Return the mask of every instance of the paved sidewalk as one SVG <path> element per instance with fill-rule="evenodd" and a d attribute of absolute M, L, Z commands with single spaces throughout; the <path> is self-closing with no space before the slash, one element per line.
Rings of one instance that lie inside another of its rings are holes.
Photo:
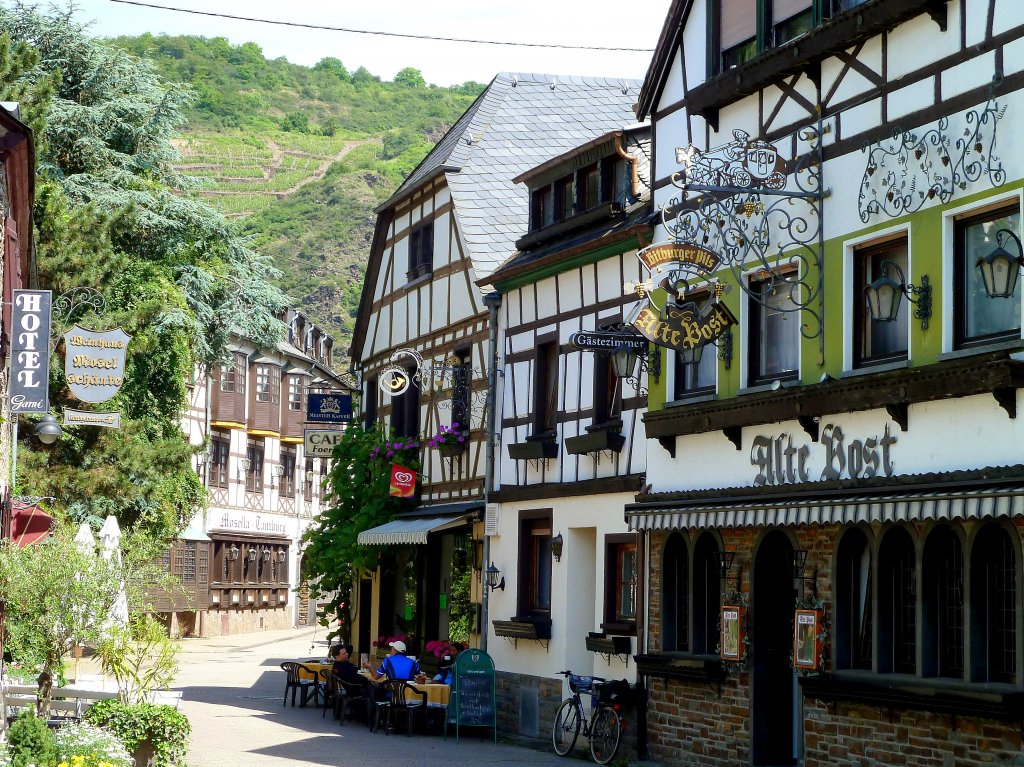
<path fill-rule="evenodd" d="M 183 639 L 180 671 L 174 688 L 182 691 L 182 708 L 193 725 L 193 738 L 188 767 L 293 767 L 298 764 L 350 767 L 369 765 L 376 767 L 428 767 L 459 763 L 491 767 L 526 765 L 569 767 L 573 764 L 552 753 L 463 736 L 459 743 L 436 736 L 372 733 L 360 722 L 349 722 L 342 726 L 329 715 L 322 719 L 320 708 L 281 707 L 285 673 L 278 668 L 281 661 L 326 656 L 327 650 L 323 628 L 265 632 L 209 639 Z"/>

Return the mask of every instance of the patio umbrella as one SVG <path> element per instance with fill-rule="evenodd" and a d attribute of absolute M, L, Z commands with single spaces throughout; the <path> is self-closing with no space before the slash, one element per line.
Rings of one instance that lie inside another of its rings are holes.
<path fill-rule="evenodd" d="M 120 542 L 122 536 L 118 522 L 115 516 L 108 514 L 99 533 L 101 547 L 100 552 L 102 558 L 109 561 L 113 559 L 120 566 L 121 559 Z M 128 608 L 126 591 L 122 580 L 119 586 L 117 597 L 109 615 L 109 622 L 121 625 L 126 625 L 128 621 Z"/>

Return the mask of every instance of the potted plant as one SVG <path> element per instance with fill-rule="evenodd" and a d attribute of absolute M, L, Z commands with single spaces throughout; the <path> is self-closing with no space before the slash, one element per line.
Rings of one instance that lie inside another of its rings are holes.
<path fill-rule="evenodd" d="M 428 447 L 436 448 L 441 455 L 447 457 L 454 457 L 460 455 L 467 447 L 468 430 L 463 429 L 457 421 L 450 426 L 442 425 L 437 433 L 428 440 Z"/>

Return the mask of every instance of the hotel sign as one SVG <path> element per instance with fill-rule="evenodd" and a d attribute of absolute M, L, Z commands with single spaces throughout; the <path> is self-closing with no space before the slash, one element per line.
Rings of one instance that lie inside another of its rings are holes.
<path fill-rule="evenodd" d="M 48 392 L 49 350 L 52 294 L 50 290 L 14 290 L 12 299 L 11 332 L 11 354 L 9 390 L 9 405 L 12 413 L 44 413 L 48 411 Z"/>
<path fill-rule="evenodd" d="M 76 325 L 64 335 L 65 349 L 65 376 L 71 393 L 82 402 L 95 403 L 107 401 L 117 394 L 124 381 L 126 352 L 130 337 L 121 328 L 100 332 L 86 330 Z"/>
<path fill-rule="evenodd" d="M 583 351 L 614 352 L 619 346 L 625 346 L 639 353 L 647 353 L 647 341 L 639 337 L 613 332 L 587 331 L 581 331 L 571 334 L 568 342 L 576 349 Z"/>

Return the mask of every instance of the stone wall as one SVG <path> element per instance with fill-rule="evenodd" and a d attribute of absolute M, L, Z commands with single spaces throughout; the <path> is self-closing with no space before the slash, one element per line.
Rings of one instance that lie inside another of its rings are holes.
<path fill-rule="evenodd" d="M 287 607 L 268 609 L 232 610 L 228 611 L 216 610 L 208 610 L 203 619 L 202 636 L 209 637 L 257 632 L 263 630 L 283 629 L 292 627 L 291 609 Z"/>
<path fill-rule="evenodd" d="M 1020 723 L 977 719 L 912 710 L 893 711 L 869 706 L 838 703 L 835 707 L 819 701 L 805 700 L 804 711 L 806 766 L 855 767 L 977 767 L 996 765 L 1000 767 L 1017 767 L 1024 764 Z"/>
<path fill-rule="evenodd" d="M 1024 767 L 1024 744 L 1020 722 L 1006 722 L 905 709 L 838 702 L 834 704 L 804 697 L 797 705 L 802 714 L 804 767 L 980 767 L 984 765 Z M 750 671 L 731 668 L 722 684 L 649 677 L 648 734 L 650 756 L 652 760 L 706 767 L 729 767 L 749 764 L 751 739 Z M 816 597 L 824 602 L 826 625 L 831 629 L 833 596 L 830 578 L 835 544 L 843 528 L 835 525 L 789 528 L 796 546 L 808 551 L 805 588 L 810 591 L 813 582 Z M 752 552 L 762 530 L 719 530 L 725 549 L 736 552 L 735 562 L 728 578 L 727 593 L 737 589 L 749 601 Z M 659 532 L 649 535 L 649 650 L 656 653 L 660 647 L 662 553 L 669 533 Z M 681 531 L 692 547 L 698 535 L 695 531 Z M 1014 525 L 1024 534 L 1024 520 L 1014 519 Z M 927 532 L 925 524 L 916 524 L 918 536 Z M 756 652 L 756 635 L 752 638 L 752 652 Z"/>
<path fill-rule="evenodd" d="M 496 671 L 496 694 L 498 731 L 504 736 L 523 742 L 531 742 L 551 749 L 552 728 L 556 712 L 563 699 L 563 681 L 561 677 L 553 679 L 529 675 Z M 623 732 L 616 758 L 636 758 L 638 730 L 636 709 L 628 708 L 620 710 Z M 589 749 L 589 743 L 581 731 L 577 744 L 577 749 Z M 590 718 L 590 696 L 583 697 Z M 535 730 L 530 727 L 534 722 L 537 726 Z"/>

